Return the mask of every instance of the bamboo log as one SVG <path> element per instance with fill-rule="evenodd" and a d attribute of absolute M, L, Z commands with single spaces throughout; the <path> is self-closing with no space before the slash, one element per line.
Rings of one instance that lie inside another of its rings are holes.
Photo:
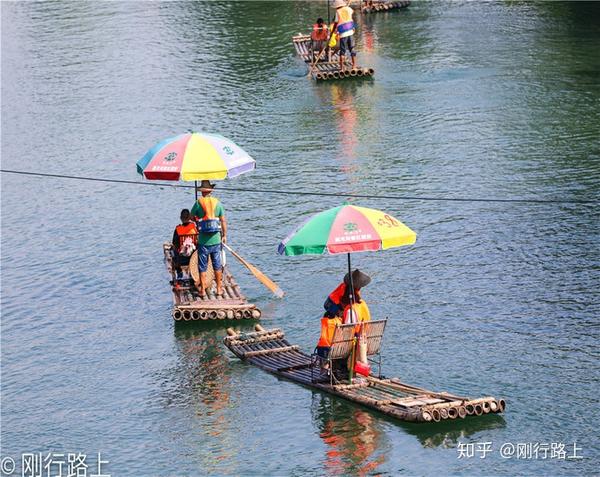
<path fill-rule="evenodd" d="M 233 337 L 237 336 L 237 332 L 232 328 L 230 327 L 226 329 L 227 334 L 229 337 Z"/>
<path fill-rule="evenodd" d="M 457 408 L 458 412 L 458 416 L 460 419 L 464 419 L 466 417 L 467 413 L 465 406 L 460 406 Z"/>
<path fill-rule="evenodd" d="M 209 319 L 213 320 L 217 318 L 217 312 L 215 310 L 211 310 L 207 312 L 207 315 Z"/>
<path fill-rule="evenodd" d="M 354 77 L 357 76 L 357 70 L 354 68 L 353 67 L 350 71 L 350 76 Z"/>
<path fill-rule="evenodd" d="M 172 316 L 174 320 L 179 321 L 183 318 L 182 312 L 178 309 L 174 309 L 172 313 Z"/>
<path fill-rule="evenodd" d="M 259 319 L 261 316 L 261 311 L 258 309 L 253 309 L 252 312 L 252 318 L 257 319 Z"/>
<path fill-rule="evenodd" d="M 234 310 L 234 319 L 241 319 L 243 318 L 243 314 L 241 310 Z"/>
<path fill-rule="evenodd" d="M 458 416 L 458 412 L 457 408 L 453 407 L 451 407 L 447 409 L 448 413 L 448 418 L 452 420 L 456 419 Z"/>
<path fill-rule="evenodd" d="M 473 415 L 475 412 L 474 405 L 472 404 L 466 404 L 465 407 L 468 416 L 469 415 Z"/>
<path fill-rule="evenodd" d="M 358 77 L 362 77 L 363 75 L 363 70 L 359 68 L 358 70 L 357 68 L 357 75 Z"/>
<path fill-rule="evenodd" d="M 234 311 L 230 309 L 228 310 L 226 310 L 226 315 L 227 319 L 233 319 L 234 317 Z"/>
<path fill-rule="evenodd" d="M 441 419 L 445 419 L 444 420 L 448 418 L 448 410 L 445 408 L 440 408 L 439 410 Z"/>
<path fill-rule="evenodd" d="M 217 318 L 220 320 L 225 319 L 227 316 L 226 312 L 223 310 L 219 310 L 215 312 L 217 313 Z"/>
<path fill-rule="evenodd" d="M 194 320 L 198 320 L 200 319 L 200 315 L 199 311 L 195 310 L 194 309 L 191 313 L 193 321 Z"/>
<path fill-rule="evenodd" d="M 478 416 L 482 415 L 483 414 L 483 410 L 481 404 L 475 404 L 474 407 L 474 414 Z"/>
<path fill-rule="evenodd" d="M 439 410 L 435 409 L 433 409 L 429 411 L 434 422 L 438 422 L 442 419 L 441 418 Z"/>
<path fill-rule="evenodd" d="M 256 324 L 254 328 L 256 332 L 263 333 L 266 331 L 260 324 Z M 278 331 L 281 331 L 278 329 L 274 329 Z M 274 331 L 275 330 L 270 330 L 270 331 Z"/>
<path fill-rule="evenodd" d="M 504 412 L 506 405 L 505 400 L 503 399 L 498 399 L 500 400 L 496 401 L 498 407 L 498 411 L 496 411 L 501 413 Z"/>
<path fill-rule="evenodd" d="M 184 310 L 183 313 L 183 317 L 184 321 L 190 321 L 192 317 L 191 312 L 188 310 Z"/>
<path fill-rule="evenodd" d="M 490 404 L 489 402 L 485 401 L 481 403 L 482 409 L 485 414 L 487 414 L 491 411 Z"/>
<path fill-rule="evenodd" d="M 300 349 L 298 345 L 289 346 L 280 348 L 269 349 L 265 349 L 254 351 L 246 352 L 244 355 L 245 358 L 256 356 L 265 355 L 276 353 L 287 352 L 296 350 Z"/>

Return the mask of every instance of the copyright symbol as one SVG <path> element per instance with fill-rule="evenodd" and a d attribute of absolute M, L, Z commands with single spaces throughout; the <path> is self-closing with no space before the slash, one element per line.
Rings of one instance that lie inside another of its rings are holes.
<path fill-rule="evenodd" d="M 14 472 L 15 468 L 15 461 L 10 457 L 4 457 L 0 462 L 0 470 L 3 474 L 8 475 L 12 474 Z"/>
<path fill-rule="evenodd" d="M 501 457 L 506 458 L 510 458 L 514 455 L 515 451 L 515 447 L 514 444 L 510 443 L 504 443 L 500 448 L 500 453 Z"/>

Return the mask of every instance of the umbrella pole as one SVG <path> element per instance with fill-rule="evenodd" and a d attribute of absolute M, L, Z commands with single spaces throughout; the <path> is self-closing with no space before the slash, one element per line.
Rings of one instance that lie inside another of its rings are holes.
<path fill-rule="evenodd" d="M 350 287 L 350 292 L 349 292 L 351 308 L 350 315 L 351 317 L 355 313 L 354 306 L 355 302 L 353 280 L 352 276 L 351 261 L 351 257 L 349 252 L 347 256 L 348 262 L 348 268 Z M 352 348 L 351 359 L 351 363 L 349 371 L 349 384 L 352 384 L 353 380 L 354 368 L 354 364 L 356 343 L 356 339 L 353 339 Z"/>
<path fill-rule="evenodd" d="M 195 187 L 195 198 L 197 202 L 198 199 L 198 195 L 197 182 L 195 179 L 194 183 Z"/>

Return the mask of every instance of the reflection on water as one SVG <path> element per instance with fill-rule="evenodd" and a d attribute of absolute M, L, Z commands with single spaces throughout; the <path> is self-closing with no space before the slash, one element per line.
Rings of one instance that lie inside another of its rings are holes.
<path fill-rule="evenodd" d="M 324 458 L 324 467 L 328 475 L 363 475 L 375 473 L 380 465 L 386 461 L 386 450 L 389 446 L 384 432 L 377 418 L 370 412 L 348 404 L 340 399 L 314 392 L 311 411 L 313 420 L 319 432 L 319 436 L 327 446 Z"/>
<path fill-rule="evenodd" d="M 472 417 L 467 417 L 466 419 L 448 420 L 437 423 L 427 424 L 421 424 L 405 423 L 401 426 L 409 433 L 415 435 L 423 446 L 427 448 L 451 448 L 455 447 L 457 443 L 474 434 L 481 431 L 504 428 L 506 424 L 504 419 L 501 415 L 491 414 L 486 416 Z"/>

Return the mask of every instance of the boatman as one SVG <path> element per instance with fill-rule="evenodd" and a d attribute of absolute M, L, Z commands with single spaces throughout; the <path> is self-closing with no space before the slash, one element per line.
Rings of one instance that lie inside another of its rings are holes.
<path fill-rule="evenodd" d="M 356 68 L 356 64 L 354 48 L 354 32 L 353 11 L 351 7 L 347 6 L 345 0 L 335 0 L 333 5 L 336 10 L 336 13 L 332 31 L 333 31 L 338 33 L 340 50 L 339 54 L 340 60 L 340 70 L 345 71 L 345 64 L 344 64 L 346 52 L 347 50 L 351 56 L 352 68 Z"/>
<path fill-rule="evenodd" d="M 217 198 L 210 196 L 215 186 L 207 180 L 202 180 L 200 187 L 202 197 L 199 198 L 191 209 L 191 213 L 196 220 L 198 232 L 198 258 L 200 277 L 200 282 L 197 286 L 201 297 L 206 296 L 206 275 L 208 267 L 208 257 L 210 256 L 215 274 L 217 289 L 217 296 L 223 296 L 222 279 L 223 271 L 221 255 L 222 249 L 222 244 L 226 243 L 227 229 L 223 206 Z"/>

